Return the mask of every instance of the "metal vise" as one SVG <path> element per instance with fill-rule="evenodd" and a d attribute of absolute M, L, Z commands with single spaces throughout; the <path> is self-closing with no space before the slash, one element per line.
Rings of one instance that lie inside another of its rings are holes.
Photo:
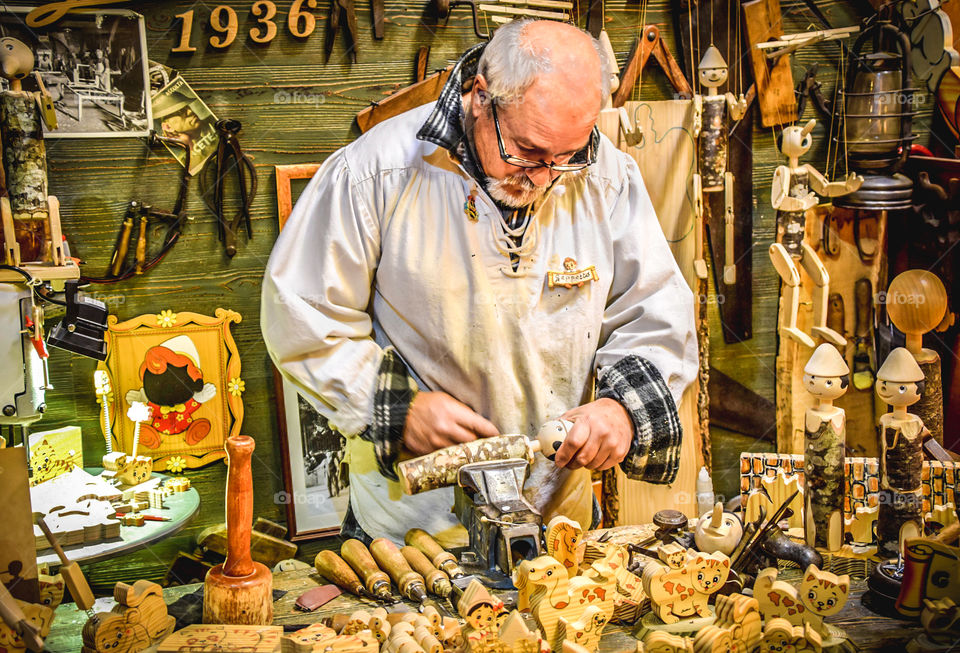
<path fill-rule="evenodd" d="M 500 572 L 509 576 L 517 564 L 541 555 L 541 515 L 525 498 L 522 491 L 529 466 L 523 458 L 468 463 L 459 469 L 454 495 L 454 510 L 458 519 L 467 529 L 469 536 L 469 548 L 476 557 L 475 564 L 487 572 Z M 467 559 L 464 564 L 472 564 Z"/>

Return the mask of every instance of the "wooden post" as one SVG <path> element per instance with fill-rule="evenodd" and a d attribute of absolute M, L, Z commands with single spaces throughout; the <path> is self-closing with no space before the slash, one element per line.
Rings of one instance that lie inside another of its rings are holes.
<path fill-rule="evenodd" d="M 0 137 L 2 137 L 3 167 L 22 261 L 39 261 L 45 258 L 45 247 L 50 238 L 46 227 L 48 218 L 46 161 L 41 118 L 34 94 L 23 91 L 7 91 L 0 94 Z"/>
<path fill-rule="evenodd" d="M 272 574 L 266 566 L 252 560 L 250 546 L 253 509 L 253 487 L 251 469 L 251 458 L 256 444 L 252 438 L 240 435 L 228 438 L 226 444 L 228 459 L 228 471 L 226 501 L 226 518 L 228 538 L 228 550 L 225 562 L 212 568 L 207 574 L 204 585 L 203 623 L 208 624 L 253 625 L 270 625 L 273 619 Z"/>

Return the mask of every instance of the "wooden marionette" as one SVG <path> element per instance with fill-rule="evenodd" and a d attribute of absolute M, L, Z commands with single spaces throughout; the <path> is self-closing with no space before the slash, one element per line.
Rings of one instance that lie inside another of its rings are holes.
<path fill-rule="evenodd" d="M 805 239 L 805 212 L 819 203 L 818 196 L 835 197 L 855 192 L 864 181 L 861 176 L 851 173 L 843 182 L 830 182 L 811 165 L 799 163 L 799 157 L 808 152 L 812 144 L 811 133 L 817 122 L 811 119 L 803 127 L 792 125 L 784 128 L 779 146 L 781 153 L 788 158 L 788 165 L 777 166 L 773 178 L 771 202 L 777 213 L 777 241 L 770 246 L 770 257 L 782 280 L 789 288 L 785 311 L 785 323 L 780 328 L 783 334 L 806 346 L 813 347 L 815 343 L 812 338 L 797 328 L 801 279 L 797 264 L 801 265 L 814 282 L 812 333 L 825 341 L 842 348 L 847 344 L 842 334 L 827 326 L 827 309 L 829 294 L 829 275 L 821 259 Z"/>
<path fill-rule="evenodd" d="M 934 274 L 925 270 L 915 269 L 903 272 L 891 281 L 886 294 L 886 304 L 888 316 L 895 326 L 905 334 L 905 347 L 914 357 L 923 373 L 924 387 L 920 400 L 912 407 L 911 412 L 919 416 L 934 439 L 943 444 L 943 395 L 940 357 L 935 350 L 923 347 L 922 338 L 924 333 L 931 331 L 942 322 L 947 311 L 947 293 L 941 280 Z"/>
<path fill-rule="evenodd" d="M 0 135 L 2 139 L 3 165 L 7 189 L 7 195 L 0 199 L 4 239 L 4 253 L 7 264 L 19 265 L 23 262 L 45 262 L 61 265 L 65 264 L 59 218 L 59 204 L 56 198 L 47 194 L 47 177 L 43 125 L 50 129 L 56 129 L 56 117 L 50 97 L 45 91 L 38 75 L 41 93 L 22 90 L 22 80 L 32 72 L 35 57 L 26 44 L 14 38 L 0 38 L 0 74 L 10 82 L 10 90 L 0 92 Z"/>
<path fill-rule="evenodd" d="M 698 143 L 698 170 L 693 176 L 693 191 L 695 210 L 696 257 L 694 265 L 697 276 L 702 279 L 707 278 L 707 269 L 703 254 L 703 193 L 724 192 L 724 222 L 725 256 L 723 272 L 723 280 L 726 285 L 734 285 L 736 278 L 736 268 L 734 260 L 734 174 L 727 170 L 727 150 L 730 122 L 739 120 L 746 113 L 747 101 L 742 95 L 738 98 L 729 92 L 720 95 L 717 89 L 727 81 L 728 73 L 726 62 L 718 49 L 711 44 L 699 63 L 698 72 L 700 84 L 708 89 L 706 96 L 699 94 L 694 96 L 694 135 Z"/>
<path fill-rule="evenodd" d="M 920 417 L 907 412 L 907 408 L 919 400 L 923 390 L 923 373 L 910 352 L 904 348 L 895 348 L 889 355 L 877 373 L 876 391 L 880 399 L 892 407 L 893 411 L 880 417 L 880 480 L 879 509 L 876 528 L 878 545 L 878 555 L 888 558 L 898 557 L 902 551 L 903 542 L 908 538 L 921 536 L 923 532 L 921 473 L 923 460 L 922 445 L 925 428 Z"/>
<path fill-rule="evenodd" d="M 849 369 L 843 357 L 832 344 L 823 343 L 814 352 L 804 369 L 803 383 L 808 392 L 818 399 L 818 404 L 805 412 L 805 446 L 804 469 L 805 489 L 804 524 L 805 540 L 808 545 L 832 551 L 839 550 L 843 545 L 845 410 L 833 405 L 833 401 L 845 393 L 849 385 Z"/>

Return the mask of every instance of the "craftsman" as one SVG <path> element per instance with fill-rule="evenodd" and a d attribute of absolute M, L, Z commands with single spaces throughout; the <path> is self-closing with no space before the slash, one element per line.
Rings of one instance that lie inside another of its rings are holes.
<path fill-rule="evenodd" d="M 419 455 L 450 445 L 502 433 L 535 434 L 542 423 L 561 416 L 575 423 L 553 464 L 538 455 L 525 490 L 546 521 L 559 512 L 588 525 L 596 519 L 588 472 L 620 465 L 631 478 L 666 484 L 676 479 L 682 434 L 676 406 L 698 367 L 692 296 L 668 248 L 636 164 L 595 129 L 602 99 L 609 94 L 607 67 L 596 40 L 570 24 L 525 20 L 500 27 L 490 42 L 470 48 L 456 64 L 437 101 L 386 121 L 330 156 L 302 193 L 274 248 L 263 280 L 261 326 L 268 350 L 281 371 L 347 441 L 350 505 L 343 536 L 384 536 L 401 543 L 408 528 L 420 527 L 443 538 L 455 537 L 451 487 L 402 497 L 393 465 L 400 453 Z"/>

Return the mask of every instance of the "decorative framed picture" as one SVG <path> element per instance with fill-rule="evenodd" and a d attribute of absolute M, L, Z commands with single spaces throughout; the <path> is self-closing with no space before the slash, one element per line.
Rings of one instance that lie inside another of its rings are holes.
<path fill-rule="evenodd" d="M 111 314 L 106 335 L 108 356 L 97 368 L 106 372 L 109 387 L 105 396 L 110 433 L 115 451 L 132 452 L 135 424 L 126 415 L 133 401 L 146 403 L 151 409 L 150 419 L 140 424 L 137 454 L 153 457 L 156 472 L 175 467 L 196 468 L 226 457 L 224 446 L 226 438 L 240 433 L 243 416 L 242 396 L 244 383 L 240 376 L 240 358 L 229 325 L 240 322 L 241 316 L 234 311 L 218 308 L 213 317 L 189 312 L 175 313 L 169 310 L 143 315 L 121 323 Z"/>
<path fill-rule="evenodd" d="M 349 503 L 348 471 L 344 462 L 345 442 L 343 436 L 330 428 L 325 418 L 317 412 L 292 383 L 275 370 L 278 416 L 285 491 L 283 497 L 285 501 L 289 540 L 300 541 L 338 534 Z M 294 180 L 308 180 L 319 169 L 320 163 L 276 166 L 279 226 L 281 230 L 294 204 L 292 184 Z"/>
<path fill-rule="evenodd" d="M 143 16 L 132 11 L 117 9 L 98 9 L 80 12 L 68 12 L 56 22 L 35 28 L 26 26 L 24 20 L 31 7 L 5 7 L 0 20 L 3 35 L 23 41 L 34 54 L 36 71 L 52 98 L 58 124 L 57 129 L 45 132 L 45 138 L 68 137 L 147 137 L 152 126 L 152 108 L 149 95 L 147 49 Z M 23 80 L 23 90 L 33 91 L 40 90 L 33 75 Z"/>

